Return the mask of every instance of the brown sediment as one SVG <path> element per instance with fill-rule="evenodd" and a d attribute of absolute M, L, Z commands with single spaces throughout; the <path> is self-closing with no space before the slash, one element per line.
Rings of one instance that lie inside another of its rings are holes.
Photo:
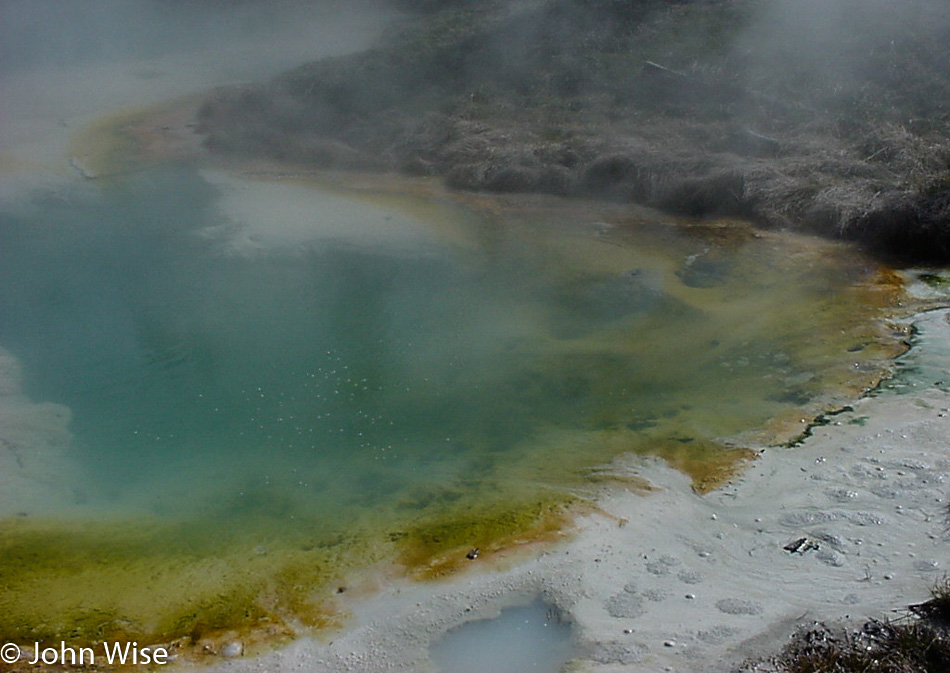
<path fill-rule="evenodd" d="M 725 483 L 742 472 L 759 454 L 750 448 L 729 447 L 701 441 L 692 441 L 686 442 L 673 438 L 653 446 L 652 451 L 662 458 L 671 466 L 687 474 L 691 480 L 695 491 L 700 494 L 708 493 L 717 489 Z"/>
<path fill-rule="evenodd" d="M 462 569 L 471 568 L 474 560 L 483 561 L 497 555 L 564 539 L 573 516 L 571 507 L 579 504 L 570 500 L 551 499 L 517 505 L 503 504 L 450 514 L 447 518 L 439 517 L 413 524 L 389 534 L 397 549 L 395 561 L 404 568 L 410 578 L 422 580 L 444 578 Z"/>

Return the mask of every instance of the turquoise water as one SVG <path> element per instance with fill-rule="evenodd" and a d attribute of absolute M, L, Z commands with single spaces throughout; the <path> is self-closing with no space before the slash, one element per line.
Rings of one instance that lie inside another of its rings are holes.
<path fill-rule="evenodd" d="M 481 452 L 501 449 L 524 435 L 528 400 L 506 399 L 478 381 L 478 370 L 493 370 L 499 334 L 482 324 L 481 306 L 487 301 L 502 310 L 526 269 L 508 269 L 491 280 L 433 247 L 397 254 L 330 240 L 292 251 L 249 257 L 222 253 L 216 242 L 195 233 L 213 223 L 213 192 L 193 172 L 154 174 L 126 191 L 81 203 L 47 205 L 35 219 L 5 218 L 0 234 L 6 257 L 0 276 L 3 311 L 0 341 L 25 364 L 25 390 L 32 399 L 57 402 L 73 410 L 74 452 L 86 470 L 90 496 L 109 498 L 181 479 L 182 473 L 207 472 L 203 489 L 216 480 L 246 480 L 251 487 L 268 484 L 268 472 L 319 500 L 329 488 L 340 498 L 368 502 L 431 477 L 449 481 L 468 471 L 464 436 L 476 433 L 488 444 Z M 566 401 L 561 399 L 527 414 L 561 413 Z"/>
<path fill-rule="evenodd" d="M 392 250 L 331 239 L 249 256 L 229 253 L 201 231 L 214 224 L 214 189 L 188 170 L 157 172 L 131 186 L 78 202 L 42 204 L 41 210 L 4 218 L 0 236 L 6 259 L 0 274 L 0 342 L 24 364 L 26 392 L 31 399 L 61 403 L 73 411 L 74 455 L 83 468 L 87 499 L 121 500 L 148 492 L 154 511 L 190 505 L 176 492 L 182 479 L 206 494 L 223 482 L 228 493 L 265 489 L 273 481 L 303 499 L 376 504 L 417 484 L 471 479 L 477 465 L 520 444 L 541 424 L 584 428 L 602 407 L 584 372 L 568 372 L 568 381 L 549 375 L 535 342 L 526 358 L 525 341 L 587 334 L 635 314 L 685 310 L 632 275 L 609 279 L 562 279 L 550 286 L 552 272 L 503 239 L 468 255 L 430 242 L 412 250 Z M 565 354 L 566 368 L 612 366 L 635 370 L 640 364 L 619 362 L 617 354 Z M 634 398 L 636 387 L 619 378 L 598 382 L 605 395 Z"/>
<path fill-rule="evenodd" d="M 448 201 L 334 188 L 241 183 L 237 193 L 190 167 L 164 167 L 97 187 L 6 206 L 0 217 L 0 345 L 21 363 L 23 393 L 34 403 L 54 403 L 70 410 L 72 441 L 55 447 L 75 469 L 50 481 L 31 482 L 50 447 L 34 421 L 35 445 L 22 430 L 15 440 L 36 498 L 12 504 L 19 515 L 0 522 L 3 630 L 26 638 L 95 632 L 119 622 L 130 637 L 150 638 L 285 620 L 324 625 L 331 588 L 349 572 L 394 557 L 422 576 L 448 571 L 474 546 L 487 557 L 510 536 L 545 536 L 556 526 L 551 507 L 598 480 L 597 468 L 626 452 L 655 453 L 690 473 L 699 484 L 737 461 L 721 440 L 827 407 L 831 390 L 850 391 L 873 380 L 893 340 L 878 320 L 894 292 L 877 266 L 842 246 L 775 234 L 756 234 L 740 224 L 689 225 L 627 210 L 610 225 L 594 204 L 539 200 L 529 207 L 474 211 Z M 240 213 L 257 212 L 257 228 L 240 222 Z M 58 504 L 32 509 L 54 493 Z M 234 194 L 258 194 L 242 206 Z"/>

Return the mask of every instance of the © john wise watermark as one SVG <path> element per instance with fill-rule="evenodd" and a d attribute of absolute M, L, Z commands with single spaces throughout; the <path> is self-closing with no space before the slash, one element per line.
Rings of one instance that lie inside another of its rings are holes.
<path fill-rule="evenodd" d="M 87 647 L 72 647 L 63 642 L 57 647 L 41 647 L 37 641 L 32 648 L 21 648 L 13 643 L 7 643 L 0 646 L 0 661 L 9 664 L 20 662 L 32 665 L 41 664 L 51 665 L 55 664 L 75 666 L 103 664 L 116 665 L 164 665 L 169 663 L 170 655 L 165 647 L 139 647 L 136 642 L 117 643 L 101 643 L 97 648 Z"/>

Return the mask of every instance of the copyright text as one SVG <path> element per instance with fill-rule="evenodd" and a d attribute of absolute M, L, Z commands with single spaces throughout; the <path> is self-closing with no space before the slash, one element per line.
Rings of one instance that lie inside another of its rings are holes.
<path fill-rule="evenodd" d="M 141 647 L 135 642 L 102 643 L 96 647 L 72 647 L 63 642 L 57 647 L 41 647 L 39 642 L 35 642 L 32 647 L 21 647 L 13 643 L 6 643 L 0 646 L 0 661 L 9 664 L 20 662 L 32 665 L 41 664 L 51 665 L 56 664 L 74 666 L 104 664 L 115 665 L 164 665 L 169 663 L 169 653 L 165 647 Z"/>

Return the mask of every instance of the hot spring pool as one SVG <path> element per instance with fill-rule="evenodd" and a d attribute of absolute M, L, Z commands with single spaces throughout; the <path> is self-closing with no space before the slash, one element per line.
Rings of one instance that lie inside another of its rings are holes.
<path fill-rule="evenodd" d="M 563 621 L 558 610 L 536 597 L 530 604 L 504 608 L 498 617 L 469 622 L 448 632 L 431 647 L 430 655 L 440 673 L 479 673 L 490 670 L 494 673 L 557 672 L 571 657 L 573 648 L 571 624 Z"/>
<path fill-rule="evenodd" d="M 769 441 L 790 436 L 788 428 L 874 381 L 896 342 L 882 321 L 897 292 L 882 269 L 844 246 L 723 223 L 692 225 L 616 208 L 538 198 L 498 208 L 466 208 L 451 200 L 323 186 L 257 182 L 167 165 L 115 182 L 62 194 L 37 194 L 0 212 L 0 434 L 5 483 L 0 500 L 0 633 L 23 641 L 133 637 L 155 641 L 224 629 L 333 624 L 338 588 L 348 573 L 393 559 L 418 578 L 450 572 L 476 546 L 486 556 L 509 540 L 549 537 L 564 520 L 563 505 L 603 476 L 598 468 L 627 452 L 659 454 L 704 486 L 745 454 L 724 447 L 724 438 Z"/>

